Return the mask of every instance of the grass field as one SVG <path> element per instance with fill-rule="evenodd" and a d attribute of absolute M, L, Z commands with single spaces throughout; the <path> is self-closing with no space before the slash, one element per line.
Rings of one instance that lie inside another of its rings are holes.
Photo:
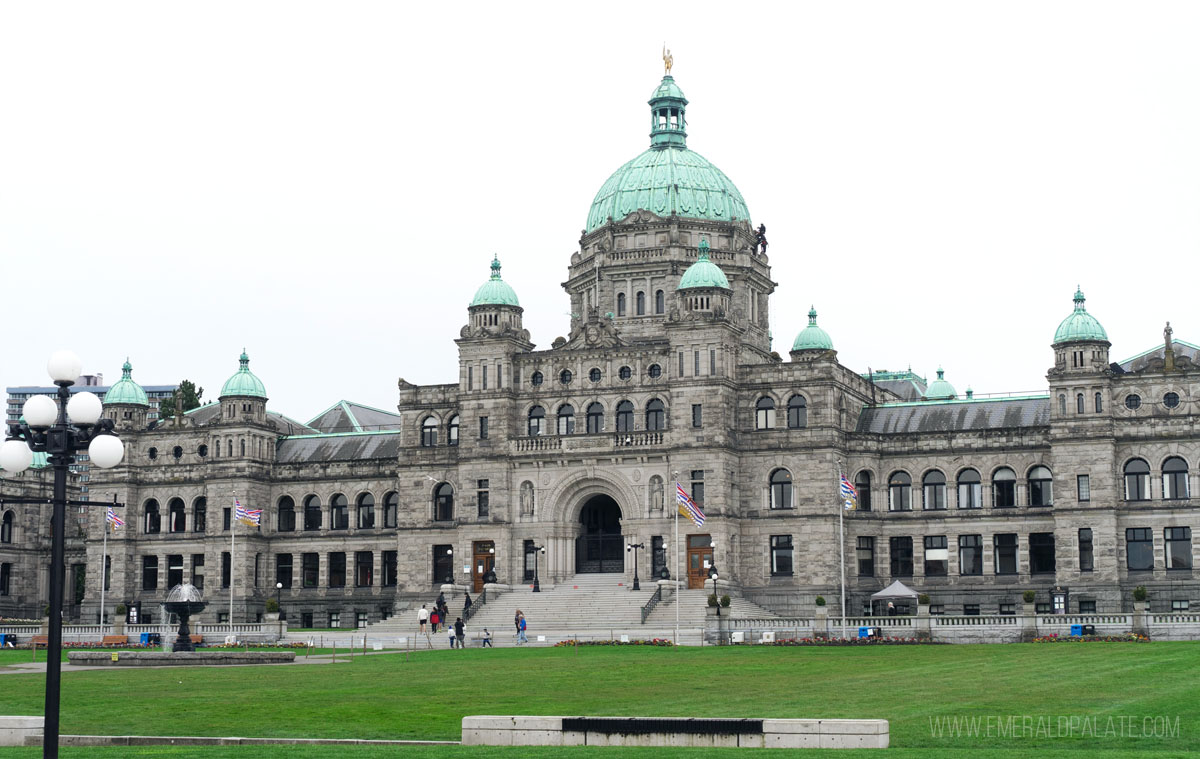
<path fill-rule="evenodd" d="M 469 714 L 559 714 L 659 716 L 885 718 L 891 722 L 891 756 L 932 758 L 1050 756 L 1195 756 L 1200 747 L 1200 643 L 1060 644 L 863 648 L 683 648 L 508 649 L 424 652 L 405 661 L 404 654 L 370 655 L 345 664 L 231 668 L 63 671 L 62 733 L 458 740 L 462 716 Z M 64 749 L 63 756 L 253 757 L 258 756 L 319 757 L 446 756 L 446 748 L 219 747 L 194 749 L 157 747 L 150 749 Z M 506 749 L 454 747 L 454 756 L 720 756 L 734 751 Z M 0 675 L 0 714 L 41 714 L 42 675 Z M 942 726 L 940 736 L 931 721 L 960 717 L 1023 718 L 1033 719 L 1029 734 L 999 735 L 982 722 L 979 736 Z M 0 756 L 37 756 L 37 750 L 11 749 Z M 1084 735 L 1083 719 L 1094 720 L 1100 734 Z M 1105 735 L 1110 716 L 1117 734 Z"/>

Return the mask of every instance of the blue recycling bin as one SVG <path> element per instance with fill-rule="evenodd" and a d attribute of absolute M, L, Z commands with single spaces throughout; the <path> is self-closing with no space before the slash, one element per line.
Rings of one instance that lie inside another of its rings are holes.
<path fill-rule="evenodd" d="M 858 638 L 866 638 L 870 637 L 870 627 L 863 626 L 858 628 Z"/>
<path fill-rule="evenodd" d="M 8 638 L 8 634 L 0 634 L 0 649 L 6 646 Z"/>
<path fill-rule="evenodd" d="M 1082 636 L 1083 633 L 1082 628 L 1084 626 L 1077 624 L 1070 626 L 1070 636 Z"/>
<path fill-rule="evenodd" d="M 158 633 L 146 633 L 144 632 L 140 634 L 140 645 L 159 645 L 161 642 L 161 635 Z"/>

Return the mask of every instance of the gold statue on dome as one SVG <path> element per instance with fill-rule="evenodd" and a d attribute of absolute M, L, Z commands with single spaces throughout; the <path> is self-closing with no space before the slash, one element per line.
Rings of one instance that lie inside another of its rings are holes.
<path fill-rule="evenodd" d="M 664 41 L 663 52 L 664 71 L 666 75 L 670 75 L 673 65 L 673 56 L 670 51 L 670 50 L 665 47 L 665 43 Z"/>

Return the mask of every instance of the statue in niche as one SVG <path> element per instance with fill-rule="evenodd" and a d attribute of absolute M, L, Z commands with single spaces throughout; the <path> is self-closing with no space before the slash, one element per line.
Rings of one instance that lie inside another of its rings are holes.
<path fill-rule="evenodd" d="M 653 511 L 662 511 L 664 504 L 663 479 L 656 475 L 649 480 L 649 495 L 650 509 Z"/>
<path fill-rule="evenodd" d="M 522 515 L 533 515 L 535 507 L 535 495 L 533 483 L 526 481 L 521 485 L 520 492 L 520 509 Z"/>

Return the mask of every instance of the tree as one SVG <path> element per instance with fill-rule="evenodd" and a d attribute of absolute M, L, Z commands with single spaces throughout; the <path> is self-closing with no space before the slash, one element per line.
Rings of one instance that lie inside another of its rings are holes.
<path fill-rule="evenodd" d="M 159 409 L 159 419 L 165 419 L 175 415 L 176 397 L 181 398 L 182 412 L 185 413 L 202 405 L 201 400 L 204 388 L 198 388 L 189 380 L 181 380 L 176 395 L 160 400 Z"/>

